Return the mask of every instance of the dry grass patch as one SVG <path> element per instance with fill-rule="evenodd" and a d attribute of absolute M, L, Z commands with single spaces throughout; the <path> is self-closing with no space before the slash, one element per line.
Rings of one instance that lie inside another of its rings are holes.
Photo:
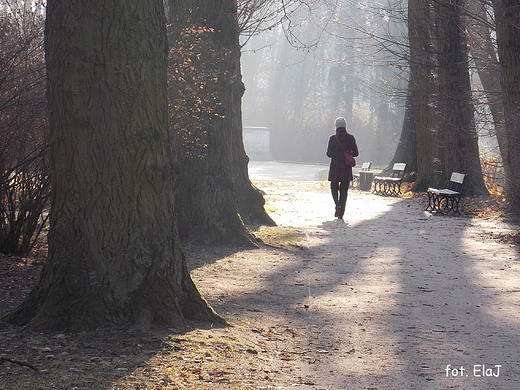
<path fill-rule="evenodd" d="M 264 243 L 270 245 L 279 246 L 288 245 L 299 246 L 303 244 L 306 239 L 306 235 L 303 231 L 298 229 L 281 226 L 262 226 L 253 230 L 254 235 Z"/>
<path fill-rule="evenodd" d="M 122 330 L 104 330 L 76 335 L 54 334 L 25 335 L 17 330 L 8 330 L 0 333 L 0 343 L 4 356 L 31 364 L 37 371 L 24 366 L 5 362 L 0 366 L 0 389 L 18 390 L 37 389 L 111 389 L 116 390 L 145 389 L 247 389 L 272 386 L 281 368 L 276 358 L 279 354 L 274 348 L 277 341 L 294 336 L 272 328 L 266 330 L 255 327 L 246 319 L 236 320 L 233 327 L 210 329 L 194 329 L 184 333 L 138 334 Z"/>

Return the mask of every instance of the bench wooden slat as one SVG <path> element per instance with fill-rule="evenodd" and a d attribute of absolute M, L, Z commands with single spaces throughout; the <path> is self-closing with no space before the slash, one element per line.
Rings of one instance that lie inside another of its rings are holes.
<path fill-rule="evenodd" d="M 451 182 L 462 184 L 463 184 L 464 178 L 465 178 L 465 174 L 460 173 L 456 172 L 453 172 L 451 176 L 450 181 Z"/>

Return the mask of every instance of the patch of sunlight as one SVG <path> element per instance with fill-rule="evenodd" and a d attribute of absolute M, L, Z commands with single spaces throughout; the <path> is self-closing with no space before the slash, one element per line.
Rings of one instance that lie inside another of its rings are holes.
<path fill-rule="evenodd" d="M 281 213 L 282 211 L 281 209 L 270 203 L 266 203 L 268 204 L 265 204 L 264 208 L 266 212 L 266 213 L 270 214 L 274 214 Z"/>
<path fill-rule="evenodd" d="M 264 243 L 272 245 L 301 245 L 306 239 L 306 234 L 300 230 L 293 228 L 286 227 L 282 226 L 260 226 L 252 231 L 257 238 L 261 239 Z"/>
<path fill-rule="evenodd" d="M 373 220 L 381 217 L 391 211 L 402 199 L 395 197 L 386 197 L 369 193 L 361 193 L 351 192 L 348 197 L 345 216 L 345 220 L 350 225 L 355 226 L 366 223 L 369 220 Z"/>
<path fill-rule="evenodd" d="M 494 323 L 507 327 L 516 327 L 520 325 L 520 268 L 518 251 L 515 246 L 492 239 L 491 234 L 480 226 L 478 229 L 472 228 L 466 230 L 461 239 L 461 249 L 467 260 L 465 271 L 465 275 L 471 285 L 473 297 L 477 302 L 480 311 L 492 318 Z M 493 233 L 498 234 L 501 229 L 494 226 Z"/>
<path fill-rule="evenodd" d="M 324 259 L 321 264 L 314 264 L 309 267 L 308 278 L 308 289 L 309 295 L 306 300 L 307 310 L 327 319 L 338 335 L 334 349 L 344 351 L 343 358 L 334 360 L 335 369 L 350 375 L 357 376 L 369 372 L 379 375 L 390 375 L 406 364 L 401 355 L 399 338 L 395 333 L 394 314 L 399 312 L 400 293 L 404 290 L 400 278 L 402 254 L 400 249 L 395 247 L 380 247 L 356 260 L 346 259 L 336 274 L 332 275 L 327 270 L 326 263 L 331 259 Z M 326 326 L 316 330 L 316 338 L 327 333 Z"/>

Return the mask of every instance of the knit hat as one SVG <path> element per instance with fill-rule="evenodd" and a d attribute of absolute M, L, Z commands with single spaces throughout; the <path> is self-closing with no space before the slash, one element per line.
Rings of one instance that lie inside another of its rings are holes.
<path fill-rule="evenodd" d="M 338 128 L 342 127 L 346 128 L 347 127 L 347 123 L 345 118 L 344 117 L 340 117 L 335 120 L 335 127 Z"/>

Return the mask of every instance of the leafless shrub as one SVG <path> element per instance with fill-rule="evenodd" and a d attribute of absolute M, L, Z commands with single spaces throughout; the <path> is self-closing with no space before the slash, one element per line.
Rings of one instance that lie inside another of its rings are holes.
<path fill-rule="evenodd" d="M 43 49 L 43 33 L 44 19 L 38 2 L 12 1 L 0 8 L 0 204 L 0 251 L 7 254 L 25 255 L 29 253 L 46 221 L 45 212 L 50 192 L 49 176 L 46 152 L 46 144 L 48 123 L 45 94 L 45 67 Z"/>

